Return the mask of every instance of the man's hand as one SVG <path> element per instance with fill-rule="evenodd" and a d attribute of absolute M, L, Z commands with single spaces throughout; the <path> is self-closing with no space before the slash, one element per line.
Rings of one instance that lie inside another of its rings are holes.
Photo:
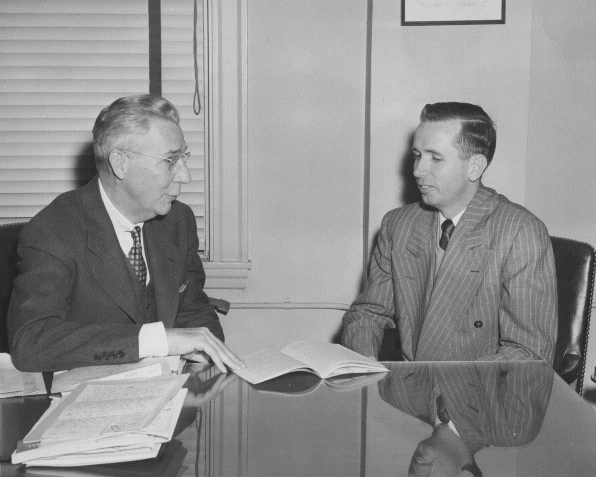
<path fill-rule="evenodd" d="M 225 344 L 212 334 L 207 328 L 202 327 L 200 328 L 170 328 L 166 329 L 166 333 L 170 355 L 194 355 L 202 352 L 210 357 L 221 372 L 227 372 L 227 366 L 234 371 L 245 366 L 243 361 L 235 355 L 227 348 Z"/>

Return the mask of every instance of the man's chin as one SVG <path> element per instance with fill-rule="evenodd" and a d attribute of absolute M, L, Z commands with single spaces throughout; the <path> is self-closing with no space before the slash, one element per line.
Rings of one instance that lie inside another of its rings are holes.
<path fill-rule="evenodd" d="M 155 211 L 158 216 L 163 216 L 167 215 L 170 211 L 172 206 L 171 207 L 171 202 L 167 202 L 167 203 L 162 205 L 157 209 Z"/>

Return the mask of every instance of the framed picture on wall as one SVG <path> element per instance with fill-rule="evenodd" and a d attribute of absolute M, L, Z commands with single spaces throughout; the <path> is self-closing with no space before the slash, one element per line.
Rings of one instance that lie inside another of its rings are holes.
<path fill-rule="evenodd" d="M 405 26 L 428 25 L 454 25 L 477 24 L 505 24 L 505 0 L 401 0 L 402 4 L 401 19 L 401 24 Z"/>

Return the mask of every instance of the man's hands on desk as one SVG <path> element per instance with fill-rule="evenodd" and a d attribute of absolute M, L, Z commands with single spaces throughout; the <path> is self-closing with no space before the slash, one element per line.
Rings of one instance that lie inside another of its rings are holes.
<path fill-rule="evenodd" d="M 166 333 L 170 355 L 177 355 L 197 361 L 202 362 L 207 362 L 209 357 L 221 372 L 226 373 L 228 368 L 234 371 L 245 366 L 244 362 L 228 349 L 225 344 L 211 333 L 207 328 L 202 327 L 200 328 L 170 328 L 166 329 Z"/>

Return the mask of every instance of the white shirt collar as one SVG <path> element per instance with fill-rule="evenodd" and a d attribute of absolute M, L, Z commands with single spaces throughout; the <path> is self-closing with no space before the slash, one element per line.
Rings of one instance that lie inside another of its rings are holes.
<path fill-rule="evenodd" d="M 101 197 L 110 218 L 115 229 L 117 233 L 121 231 L 130 233 L 134 228 L 136 226 L 143 228 L 143 223 L 134 224 L 125 217 L 114 205 L 109 198 L 102 184 L 101 180 L 98 180 Z"/>
<path fill-rule="evenodd" d="M 459 213 L 451 219 L 454 225 L 457 226 L 458 223 L 460 219 L 464 213 L 467 208 L 465 208 Z M 439 210 L 439 227 L 446 219 Z"/>

